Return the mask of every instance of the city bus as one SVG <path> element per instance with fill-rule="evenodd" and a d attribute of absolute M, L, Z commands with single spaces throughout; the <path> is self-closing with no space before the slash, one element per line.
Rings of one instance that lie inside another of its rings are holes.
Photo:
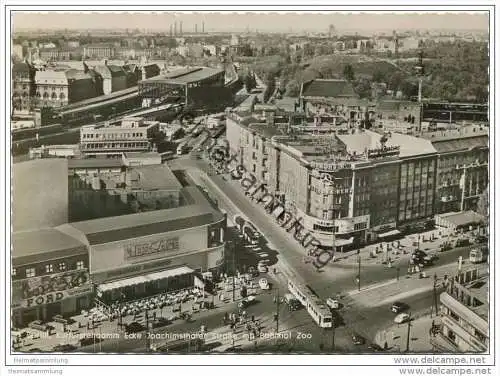
<path fill-rule="evenodd" d="M 289 279 L 288 284 L 288 289 L 306 309 L 309 314 L 318 325 L 323 328 L 332 328 L 332 313 L 325 303 L 318 297 L 313 292 L 308 286 L 301 284 Z"/>

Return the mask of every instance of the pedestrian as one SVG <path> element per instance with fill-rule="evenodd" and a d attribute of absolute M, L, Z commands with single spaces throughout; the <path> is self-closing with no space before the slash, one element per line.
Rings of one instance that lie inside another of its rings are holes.
<path fill-rule="evenodd" d="M 251 319 L 252 323 L 256 322 L 255 321 L 255 316 L 253 315 L 252 314 Z"/>

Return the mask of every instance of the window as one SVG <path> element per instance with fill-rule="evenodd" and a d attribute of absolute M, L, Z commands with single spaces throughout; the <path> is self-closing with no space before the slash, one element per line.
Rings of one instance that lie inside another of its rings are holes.
<path fill-rule="evenodd" d="M 16 276 L 17 272 L 16 268 L 12 268 L 11 273 L 12 276 Z"/>
<path fill-rule="evenodd" d="M 34 277 L 36 276 L 35 269 L 36 268 L 27 268 L 26 271 L 26 277 L 29 278 Z"/>
<path fill-rule="evenodd" d="M 66 263 L 62 262 L 57 266 L 59 266 L 59 270 L 61 271 L 65 271 L 66 269 Z"/>
<path fill-rule="evenodd" d="M 79 270 L 84 269 L 85 265 L 84 266 L 84 261 L 77 261 L 76 265 L 76 269 Z"/>
<path fill-rule="evenodd" d="M 53 265 L 51 264 L 47 264 L 45 267 L 46 273 L 52 273 L 53 271 Z"/>

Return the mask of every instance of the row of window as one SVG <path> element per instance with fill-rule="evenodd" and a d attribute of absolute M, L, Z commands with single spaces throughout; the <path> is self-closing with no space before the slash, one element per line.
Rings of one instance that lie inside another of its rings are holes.
<path fill-rule="evenodd" d="M 143 138 L 146 134 L 143 132 L 139 132 L 135 133 L 115 133 L 103 134 L 83 133 L 81 138 L 86 139 L 118 139 L 124 139 L 132 137 L 139 137 Z"/>
<path fill-rule="evenodd" d="M 81 144 L 82 149 L 103 149 L 124 148 L 144 148 L 148 147 L 148 143 L 131 143 L 121 142 L 123 143 L 117 142 L 119 143 L 91 143 Z"/>
<path fill-rule="evenodd" d="M 26 268 L 25 270 L 25 274 L 26 278 L 29 278 L 36 277 L 36 269 L 34 268 Z M 65 262 L 61 262 L 57 264 L 57 271 L 62 272 L 66 271 L 67 269 L 67 265 Z M 45 273 L 53 273 L 55 269 L 53 264 L 46 264 L 45 267 Z M 81 270 L 85 268 L 85 264 L 84 261 L 77 261 L 76 264 L 76 270 Z M 17 276 L 17 272 L 16 268 L 12 268 L 12 276 Z"/>
<path fill-rule="evenodd" d="M 65 94 L 60 92 L 59 97 L 54 91 L 50 96 L 48 92 L 44 92 L 43 94 L 43 98 L 49 98 L 49 97 L 53 99 L 57 99 L 58 97 L 62 100 L 66 98 Z M 37 92 L 36 95 L 36 97 L 40 98 L 41 96 L 40 92 Z"/>

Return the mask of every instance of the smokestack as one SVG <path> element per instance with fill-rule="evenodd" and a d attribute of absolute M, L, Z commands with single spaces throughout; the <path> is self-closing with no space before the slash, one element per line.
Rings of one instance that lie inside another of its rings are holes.
<path fill-rule="evenodd" d="M 181 37 L 183 33 L 182 29 L 183 23 L 184 22 L 180 21 L 180 30 L 179 31 Z"/>
<path fill-rule="evenodd" d="M 202 33 L 206 32 L 205 31 L 205 23 L 203 20 L 202 25 Z"/>
<path fill-rule="evenodd" d="M 198 26 L 199 25 L 195 24 L 195 33 L 199 32 L 198 31 Z"/>
<path fill-rule="evenodd" d="M 170 37 L 174 36 L 173 35 L 173 25 L 170 25 Z"/>
<path fill-rule="evenodd" d="M 177 36 L 177 21 L 175 21 L 174 26 L 174 36 Z"/>

